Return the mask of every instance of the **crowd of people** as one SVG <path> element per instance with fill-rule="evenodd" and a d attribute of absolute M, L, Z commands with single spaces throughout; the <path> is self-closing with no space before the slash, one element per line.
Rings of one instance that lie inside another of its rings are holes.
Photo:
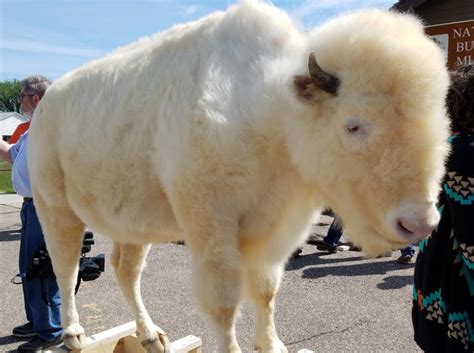
<path fill-rule="evenodd" d="M 430 236 L 419 243 L 419 250 L 416 261 L 414 277 L 412 319 L 416 343 L 426 352 L 474 352 L 474 122 L 474 64 L 460 68 L 452 74 L 452 82 L 447 99 L 448 112 L 452 120 L 453 135 L 450 139 L 452 150 L 447 166 L 447 170 L 439 200 L 440 223 Z M 16 192 L 23 197 L 21 216 L 22 227 L 19 260 L 19 269 L 22 283 L 26 324 L 13 328 L 13 336 L 31 339 L 18 347 L 18 352 L 38 352 L 59 342 L 62 332 L 60 315 L 61 305 L 57 283 L 54 278 L 39 278 L 27 276 L 38 248 L 45 247 L 45 241 L 36 212 L 32 194 L 27 161 L 28 123 L 21 126 L 22 131 L 8 143 L 0 140 L 0 158 L 12 162 L 12 183 Z M 38 75 L 29 77 L 22 81 L 20 98 L 23 115 L 31 117 L 51 82 L 43 76 Z M 335 214 L 334 219 L 325 238 L 317 249 L 330 253 L 338 250 L 343 232 L 342 220 Z M 402 250 L 397 262 L 407 264 L 412 262 L 416 252 L 413 244 Z"/>
<path fill-rule="evenodd" d="M 344 245 L 340 242 L 344 232 L 343 220 L 336 214 L 332 213 L 334 218 L 328 230 L 327 235 L 323 239 L 321 243 L 317 245 L 317 249 L 325 252 L 332 253 L 345 249 Z M 415 255 L 416 250 L 416 246 L 414 244 L 410 244 L 404 248 L 400 250 L 400 257 L 396 261 L 400 264 L 409 264 L 413 263 L 413 259 Z M 359 250 L 350 241 L 346 247 L 353 250 Z M 384 254 L 388 256 L 392 254 L 390 254 Z"/>

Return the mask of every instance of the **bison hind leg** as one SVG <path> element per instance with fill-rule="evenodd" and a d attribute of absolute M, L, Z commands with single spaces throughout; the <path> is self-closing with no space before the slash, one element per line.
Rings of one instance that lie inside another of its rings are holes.
<path fill-rule="evenodd" d="M 123 244 L 115 242 L 111 258 L 111 262 L 116 274 L 117 281 L 126 300 L 135 317 L 138 336 L 144 349 L 149 353 L 162 353 L 170 351 L 170 344 L 164 332 L 156 332 L 152 321 L 143 303 L 140 288 L 140 280 L 145 261 L 150 245 L 141 245 Z"/>
<path fill-rule="evenodd" d="M 66 202 L 53 204 L 45 202 L 38 193 L 34 199 L 34 204 L 41 221 L 41 225 L 45 238 L 46 244 L 53 266 L 54 271 L 60 292 L 62 306 L 61 311 L 62 326 L 64 329 L 62 337 L 64 342 L 68 348 L 72 349 L 79 350 L 85 345 L 85 336 L 83 327 L 79 323 L 79 317 L 75 302 L 75 289 L 77 280 L 79 265 L 79 260 L 82 246 L 85 227 L 84 223 L 79 219 Z"/>

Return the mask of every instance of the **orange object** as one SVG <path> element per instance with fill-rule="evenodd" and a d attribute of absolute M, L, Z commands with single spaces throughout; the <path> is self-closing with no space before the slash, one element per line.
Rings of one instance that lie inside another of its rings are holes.
<path fill-rule="evenodd" d="M 24 133 L 28 130 L 30 123 L 30 121 L 29 121 L 19 124 L 11 136 L 8 142 L 10 143 L 8 144 L 13 144 L 17 142 L 23 133 Z"/>

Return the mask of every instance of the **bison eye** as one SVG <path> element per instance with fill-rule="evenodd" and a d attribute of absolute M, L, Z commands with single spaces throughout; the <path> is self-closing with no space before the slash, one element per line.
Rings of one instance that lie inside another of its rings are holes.
<path fill-rule="evenodd" d="M 358 125 L 351 124 L 346 126 L 346 130 L 347 132 L 353 134 L 351 133 L 356 133 L 358 132 L 360 128 L 359 125 Z"/>

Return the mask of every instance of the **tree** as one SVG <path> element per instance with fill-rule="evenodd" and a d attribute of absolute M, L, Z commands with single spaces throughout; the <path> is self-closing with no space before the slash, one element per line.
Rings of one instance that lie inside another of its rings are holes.
<path fill-rule="evenodd" d="M 7 112 L 20 112 L 20 105 L 19 96 L 21 92 L 21 86 L 20 81 L 16 80 L 6 81 L 0 82 L 0 111 Z"/>

